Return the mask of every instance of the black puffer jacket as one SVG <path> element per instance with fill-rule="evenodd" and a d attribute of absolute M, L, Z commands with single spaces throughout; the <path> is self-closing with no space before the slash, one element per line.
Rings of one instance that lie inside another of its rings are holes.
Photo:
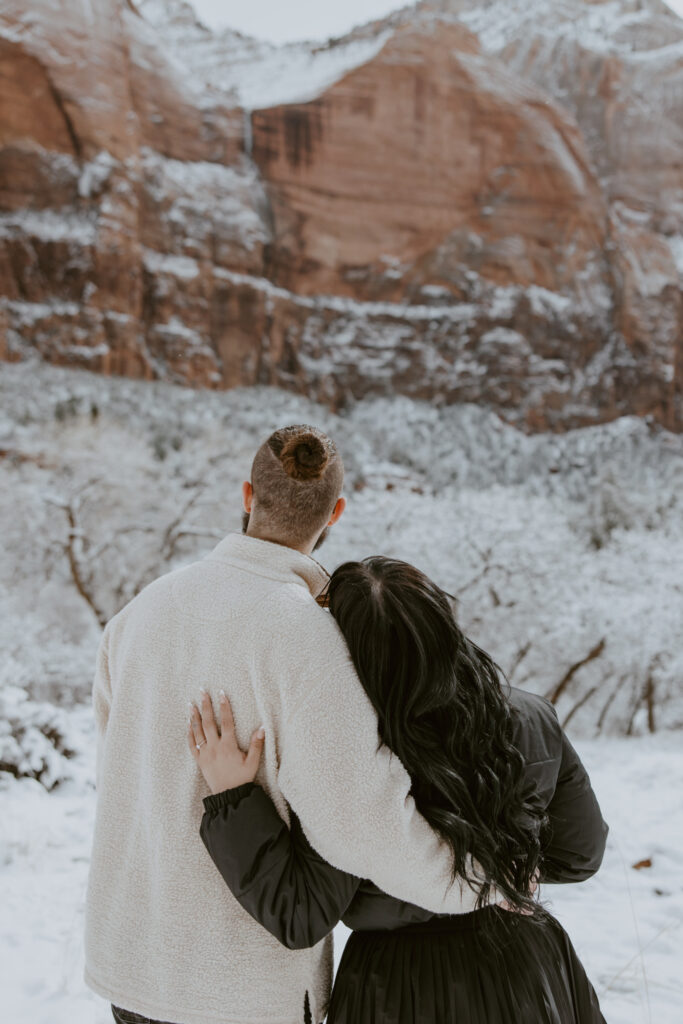
<path fill-rule="evenodd" d="M 328 934 L 341 919 L 352 930 L 392 929 L 442 916 L 387 895 L 370 882 L 337 869 L 321 858 L 309 844 L 293 811 L 289 830 L 264 790 L 253 782 L 203 798 L 205 810 L 200 827 L 201 838 L 217 867 L 240 905 L 284 945 L 296 949 L 312 946 Z M 553 705 L 543 698 L 511 686 L 509 699 L 518 712 L 513 743 L 524 755 L 526 796 L 550 815 L 541 881 L 557 883 L 582 881 L 596 872 L 601 864 L 608 831 L 584 767 L 560 725 Z"/>

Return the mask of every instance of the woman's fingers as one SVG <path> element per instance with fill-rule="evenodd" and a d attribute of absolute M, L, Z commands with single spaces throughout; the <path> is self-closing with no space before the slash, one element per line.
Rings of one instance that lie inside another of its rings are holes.
<path fill-rule="evenodd" d="M 220 702 L 221 728 L 221 738 L 231 745 L 237 745 L 236 743 L 234 719 L 230 702 L 228 698 L 223 691 L 220 691 L 219 704 Z"/>
<path fill-rule="evenodd" d="M 201 707 L 201 716 L 203 728 L 206 737 L 208 741 L 217 740 L 219 736 L 214 714 L 212 702 L 210 695 L 204 690 L 202 690 Z"/>
<path fill-rule="evenodd" d="M 196 748 L 196 744 L 193 727 L 191 721 L 188 725 L 187 735 L 190 752 L 196 761 L 200 752 Z"/>
<path fill-rule="evenodd" d="M 195 705 L 191 703 L 191 726 L 193 733 L 195 744 L 203 744 L 207 739 L 204 731 L 201 717 L 198 710 Z"/>
<path fill-rule="evenodd" d="M 253 773 L 252 778 L 256 775 L 263 750 L 265 739 L 265 731 L 261 725 L 252 735 L 249 749 L 245 758 L 245 768 L 251 773 Z"/>

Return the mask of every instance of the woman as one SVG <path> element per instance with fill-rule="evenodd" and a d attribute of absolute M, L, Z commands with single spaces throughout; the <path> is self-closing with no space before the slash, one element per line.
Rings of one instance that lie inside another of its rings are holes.
<path fill-rule="evenodd" d="M 352 930 L 335 977 L 327 1024 L 444 1024 L 448 1022 L 526 1024 L 604 1024 L 597 998 L 565 930 L 533 897 L 536 877 L 549 882 L 579 881 L 593 874 L 601 863 L 607 831 L 586 773 L 547 700 L 512 687 L 503 690 L 496 665 L 457 626 L 448 596 L 421 572 L 407 563 L 378 556 L 340 566 L 331 577 L 328 590 L 329 607 L 344 636 L 360 680 L 377 713 L 379 739 L 397 755 L 411 777 L 415 806 L 453 851 L 453 876 L 471 877 L 471 853 L 487 877 L 475 912 L 461 915 L 435 914 L 382 893 L 376 886 L 327 864 L 310 846 L 293 811 L 290 832 L 264 790 L 253 783 L 263 740 L 255 734 L 247 756 L 237 747 L 229 702 L 221 695 L 221 735 L 216 729 L 210 697 L 204 695 L 201 718 L 195 707 L 188 732 L 188 744 L 210 787 L 199 833 L 236 900 L 280 941 L 293 949 L 316 944 L 341 920 Z M 507 906 L 486 905 L 489 884 L 506 897 Z"/>

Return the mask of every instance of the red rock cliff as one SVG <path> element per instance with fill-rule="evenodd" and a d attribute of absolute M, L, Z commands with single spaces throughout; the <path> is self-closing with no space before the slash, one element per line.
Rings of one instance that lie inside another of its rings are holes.
<path fill-rule="evenodd" d="M 470 9 L 462 2 L 421 5 L 311 52 L 291 47 L 279 52 L 230 33 L 212 37 L 180 0 L 91 0 L 87 18 L 82 4 L 67 0 L 57 10 L 45 0 L 26 6 L 6 2 L 0 22 L 0 356 L 15 359 L 34 349 L 51 361 L 212 387 L 273 382 L 339 405 L 349 396 L 397 392 L 434 400 L 484 402 L 531 429 L 595 422 L 626 413 L 648 414 L 680 430 L 683 321 L 679 269 L 683 247 L 683 169 L 673 157 L 680 105 L 663 105 L 657 131 L 642 113 L 643 94 L 675 95 L 681 73 L 661 37 L 663 27 L 680 31 L 681 22 L 654 1 L 643 7 L 638 38 L 620 38 L 634 20 L 626 0 L 623 26 L 611 5 L 560 2 L 497 11 L 496 3 Z M 296 59 L 312 70 L 306 96 L 291 95 L 286 69 Z M 578 12 L 587 19 L 581 45 L 558 57 Z M 625 50 L 657 63 L 658 72 L 649 85 Z M 633 122 L 649 129 L 642 141 L 628 145 Z"/>

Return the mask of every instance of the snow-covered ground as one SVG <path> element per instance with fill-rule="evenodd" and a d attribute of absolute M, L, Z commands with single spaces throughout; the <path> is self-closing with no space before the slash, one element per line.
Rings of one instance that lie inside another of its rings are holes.
<path fill-rule="evenodd" d="M 547 886 L 542 892 L 570 934 L 599 996 L 607 1024 L 680 1024 L 683 1001 L 683 744 L 674 732 L 665 736 L 575 741 L 588 769 L 611 830 L 603 867 L 593 879 L 576 886 Z M 90 840 L 94 816 L 94 728 L 88 708 L 71 712 L 72 730 L 79 737 L 81 749 L 73 778 L 49 794 L 35 779 L 15 780 L 0 772 L 0 812 L 3 824 L 0 846 L 0 898 L 2 926 L 0 933 L 0 974 L 4 1020 L 13 1024 L 106 1024 L 112 1020 L 108 1004 L 83 983 L 83 917 Z M 335 932 L 335 965 L 339 961 L 348 930 L 341 924 Z M 653 866 L 635 871 L 632 865 L 649 858 Z"/>
<path fill-rule="evenodd" d="M 348 511 L 317 555 L 330 568 L 347 558 L 380 552 L 413 560 L 456 596 L 462 626 L 497 659 L 515 683 L 543 693 L 558 692 L 557 710 L 588 767 L 611 829 L 604 866 L 595 879 L 576 887 L 548 887 L 543 893 L 568 929 L 602 1000 L 608 1024 L 680 1024 L 683 1001 L 683 656 L 683 485 L 683 439 L 633 417 L 563 435 L 526 436 L 476 405 L 439 409 L 405 399 L 366 401 L 338 416 L 298 396 L 263 387 L 218 393 L 106 378 L 32 363 L 0 366 L 0 759 L 25 778 L 0 770 L 0 973 L 5 1017 L 14 1024 L 102 1024 L 111 1018 L 106 1004 L 82 983 L 83 904 L 94 810 L 94 727 L 89 700 L 94 653 L 103 622 L 152 578 L 201 554 L 240 523 L 239 489 L 257 445 L 276 425 L 313 421 L 337 437 L 347 466 Z M 337 961 L 347 933 L 338 928 Z"/>

